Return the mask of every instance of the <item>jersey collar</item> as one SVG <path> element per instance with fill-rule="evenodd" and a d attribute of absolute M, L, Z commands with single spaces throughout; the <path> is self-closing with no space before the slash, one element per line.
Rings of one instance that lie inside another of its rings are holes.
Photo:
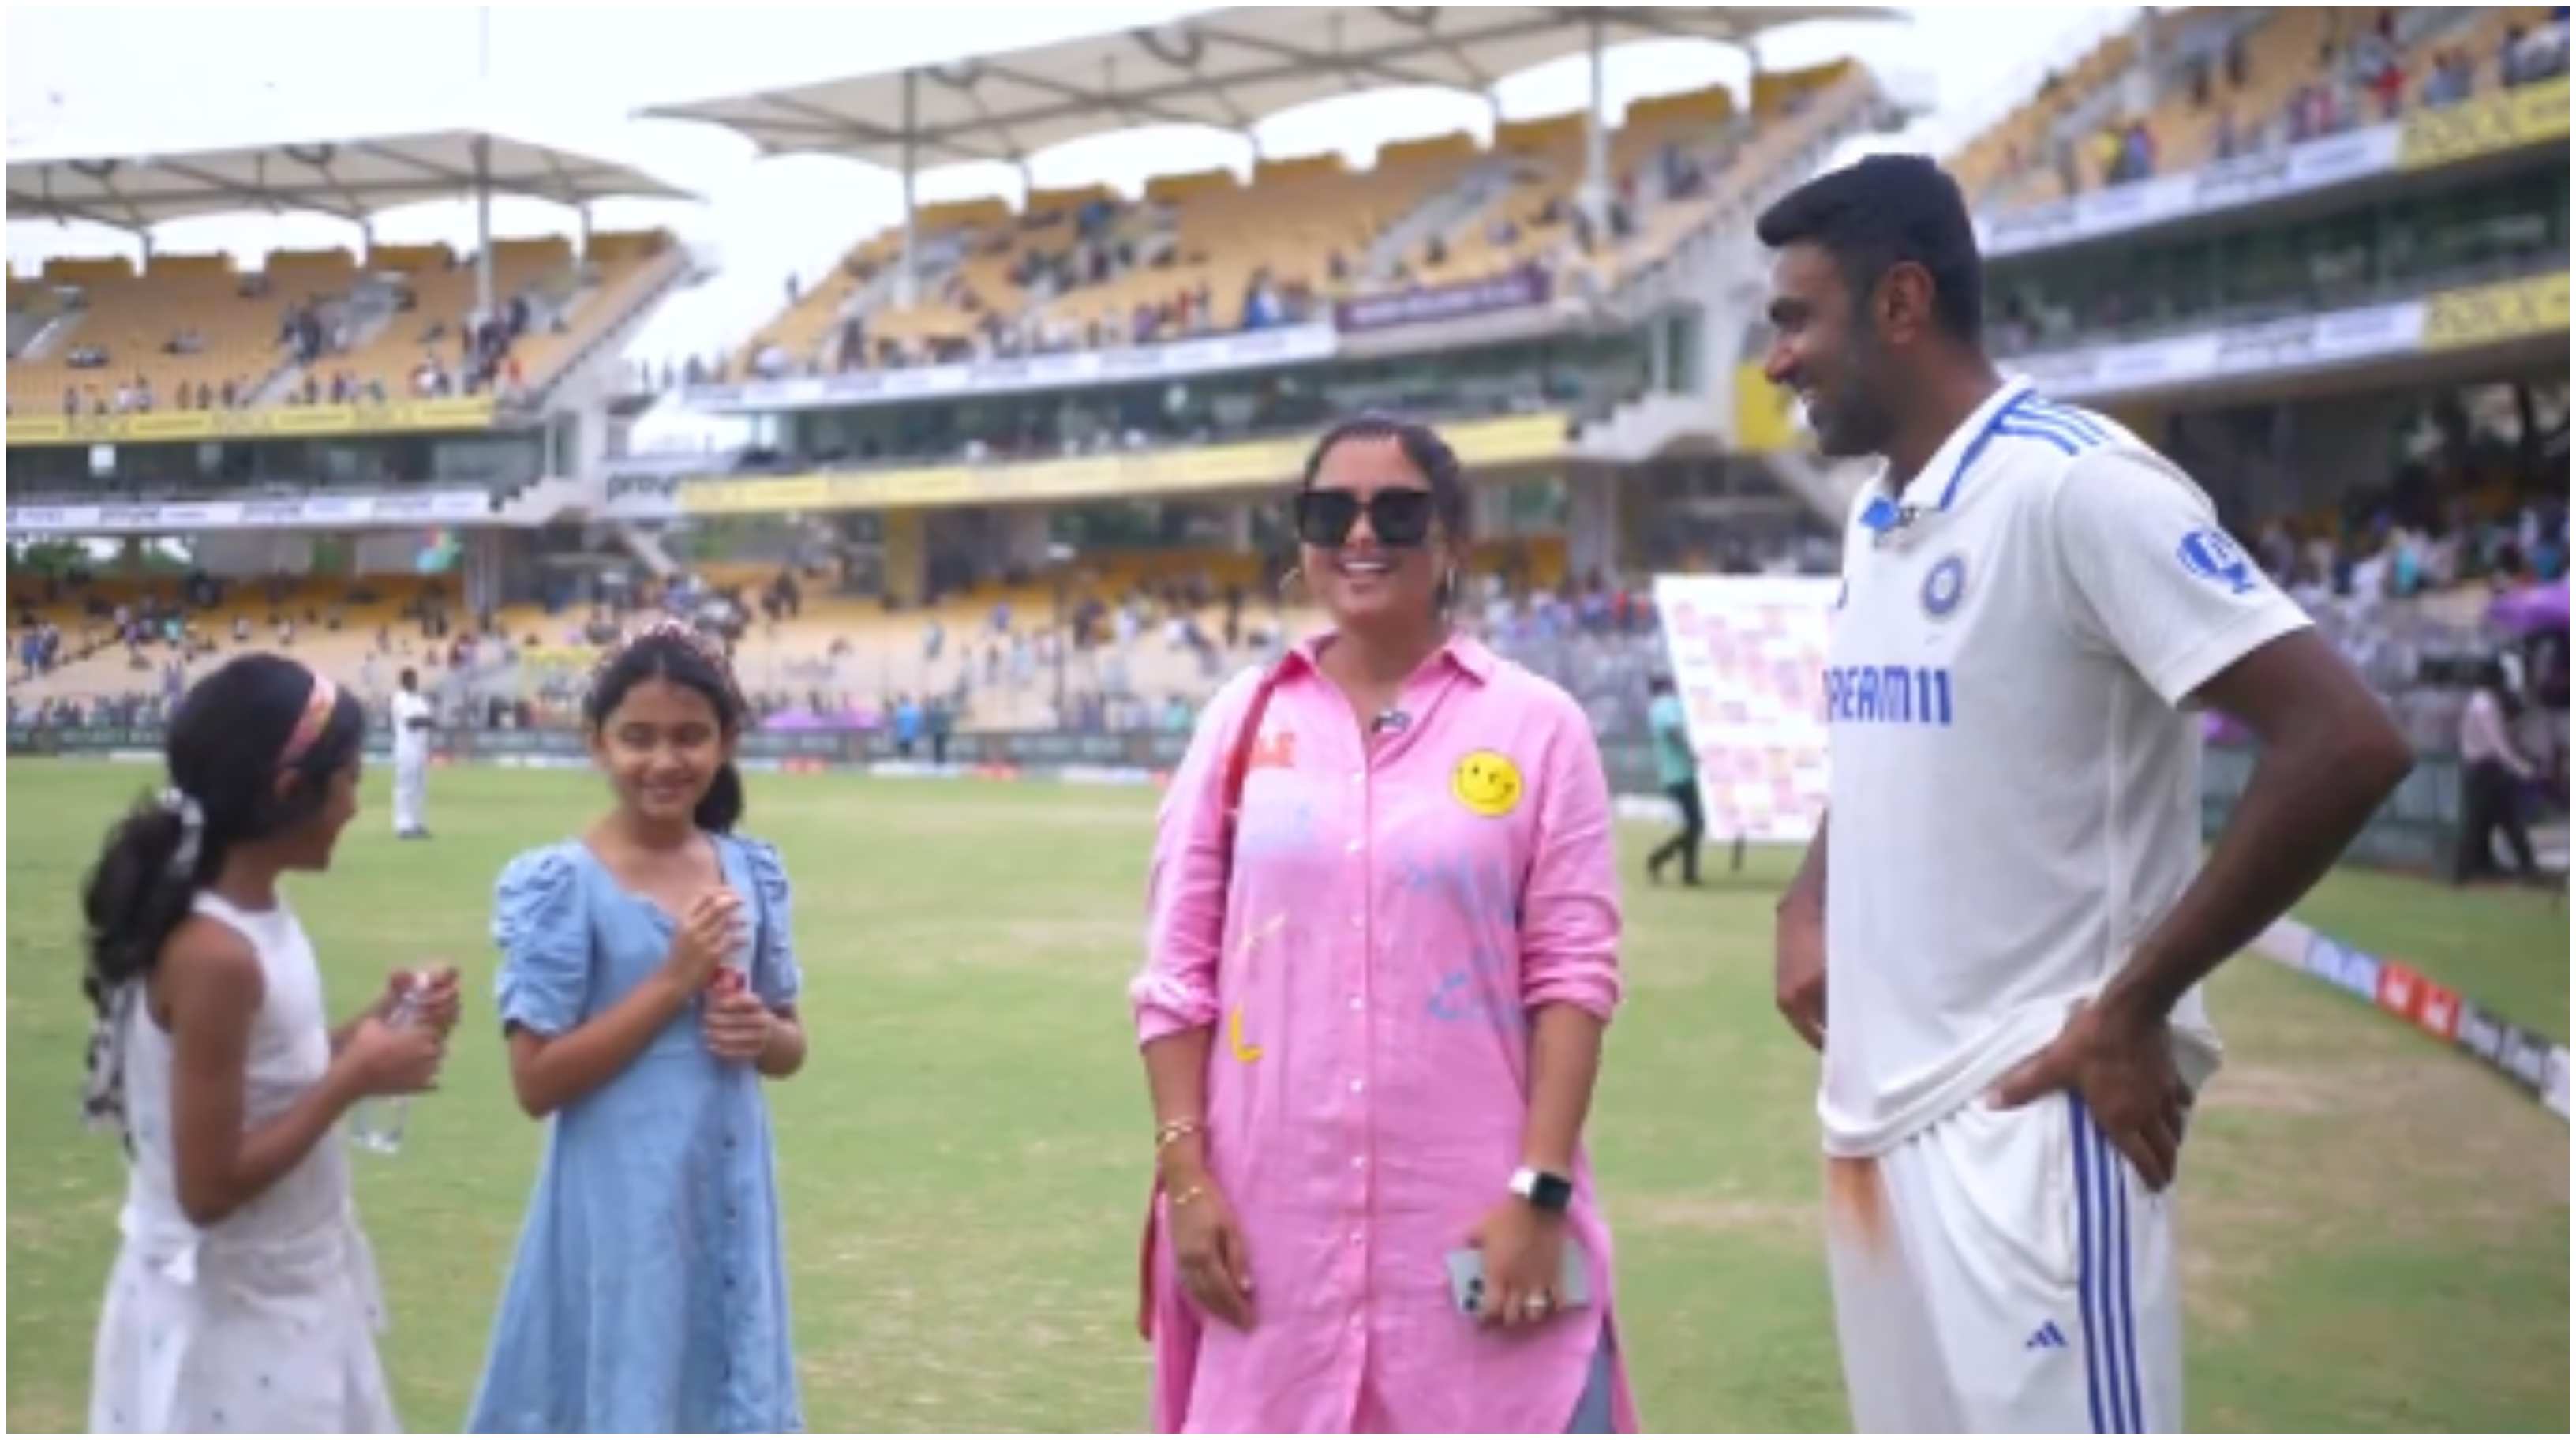
<path fill-rule="evenodd" d="M 1909 512 L 1949 509 L 1960 492 L 1962 481 L 2007 415 L 2037 393 L 2028 378 L 2007 378 L 1953 432 L 1898 496 L 1888 497 L 1884 463 L 1862 521 L 1874 530 L 1887 530 L 1903 523 Z"/>

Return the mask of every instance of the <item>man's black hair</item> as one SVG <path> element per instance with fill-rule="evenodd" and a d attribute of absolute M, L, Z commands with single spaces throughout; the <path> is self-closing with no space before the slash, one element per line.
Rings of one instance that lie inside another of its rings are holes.
<path fill-rule="evenodd" d="M 1982 273 L 1975 234 L 1958 184 L 1924 155 L 1869 155 L 1854 165 L 1816 177 L 1769 206 L 1756 221 L 1757 237 L 1773 249 L 1810 241 L 1831 255 L 1845 275 L 1856 305 L 1866 300 L 1880 279 L 1896 264 L 1909 261 L 1921 266 L 1934 281 L 1934 319 L 1956 341 L 1974 345 L 1982 332 Z"/>

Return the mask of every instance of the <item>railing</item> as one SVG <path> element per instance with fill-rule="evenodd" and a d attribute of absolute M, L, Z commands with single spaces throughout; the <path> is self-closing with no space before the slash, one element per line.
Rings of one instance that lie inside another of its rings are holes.
<path fill-rule="evenodd" d="M 1816 96 L 1798 114 L 1774 118 L 1753 130 L 1728 169 L 1712 179 L 1708 195 L 1682 204 L 1697 207 L 1699 212 L 1673 227 L 1673 237 L 1661 254 L 1627 266 L 1618 278 L 1610 297 L 1613 307 L 1627 306 L 1667 277 L 1688 268 L 1712 246 L 1740 247 L 1750 233 L 1752 217 L 1779 195 L 1807 180 L 1841 140 L 1878 120 L 1887 101 L 1876 79 L 1858 69 Z"/>
<path fill-rule="evenodd" d="M 689 261 L 685 247 L 675 239 L 658 257 L 631 276 L 591 297 L 591 309 L 610 318 L 580 346 L 569 348 L 559 359 L 529 377 L 521 405 L 540 410 L 554 388 L 610 343 L 623 340 L 641 314 L 686 275 Z"/>

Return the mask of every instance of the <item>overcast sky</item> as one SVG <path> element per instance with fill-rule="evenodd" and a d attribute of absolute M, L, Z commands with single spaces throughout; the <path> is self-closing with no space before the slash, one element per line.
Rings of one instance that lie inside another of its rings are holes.
<path fill-rule="evenodd" d="M 754 161 L 751 143 L 712 125 L 630 118 L 639 107 L 896 68 L 1172 19 L 1205 7 L 1161 5 L 863 7 L 557 6 L 53 7 L 11 3 L 5 12 L 8 152 L 105 156 L 208 148 L 244 139 L 310 138 L 474 123 L 637 165 L 705 198 L 700 202 L 605 202 L 594 211 L 599 229 L 668 225 L 723 266 L 720 276 L 669 301 L 629 352 L 656 358 L 730 346 L 780 307 L 788 273 L 810 280 L 859 238 L 900 219 L 900 183 L 892 172 L 848 161 L 796 156 Z M 1789 69 L 1848 54 L 1935 97 L 1936 111 L 1892 143 L 1943 153 L 2034 90 L 2040 75 L 2135 15 L 2135 8 L 1973 6 L 1901 8 L 1879 23 L 1811 23 L 1770 33 L 1759 46 L 1763 65 Z M 1482 101 L 1447 92 L 1405 89 L 1345 97 L 1270 116 L 1255 126 L 1267 154 L 1286 156 L 1339 148 L 1361 164 L 1386 140 L 1465 129 L 1484 137 L 1490 120 Z M 1241 137 L 1168 127 L 1077 141 L 1032 158 L 1034 180 L 1045 187 L 1104 181 L 1133 192 L 1149 174 L 1249 163 Z M 1613 111 L 1636 98 L 1747 80 L 1742 53 L 1704 41 L 1648 41 L 1611 49 L 1604 84 Z M 173 254 L 227 249 L 247 265 L 271 247 L 358 246 L 356 227 L 328 216 L 257 214 L 173 222 L 156 230 L 155 245 Z M 24 275 L 55 254 L 139 253 L 131 235 L 104 227 L 11 219 L 10 266 Z M 1505 120 L 1565 112 L 1586 103 L 1587 67 L 1580 55 L 1504 78 L 1496 93 Z M 473 243 L 472 209 L 460 200 L 388 211 L 375 222 L 379 241 Z M 918 192 L 925 201 L 1020 192 L 1015 171 L 988 164 L 927 172 Z M 493 229 L 503 236 L 570 233 L 572 212 L 539 201 L 496 200 Z"/>

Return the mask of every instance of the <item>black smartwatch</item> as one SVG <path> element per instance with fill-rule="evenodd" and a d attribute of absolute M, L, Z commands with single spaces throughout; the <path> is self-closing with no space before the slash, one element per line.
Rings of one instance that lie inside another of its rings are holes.
<path fill-rule="evenodd" d="M 1507 1188 L 1543 1214 L 1562 1215 L 1569 1209 L 1573 1193 L 1573 1183 L 1565 1177 L 1523 1165 L 1513 1172 Z"/>

